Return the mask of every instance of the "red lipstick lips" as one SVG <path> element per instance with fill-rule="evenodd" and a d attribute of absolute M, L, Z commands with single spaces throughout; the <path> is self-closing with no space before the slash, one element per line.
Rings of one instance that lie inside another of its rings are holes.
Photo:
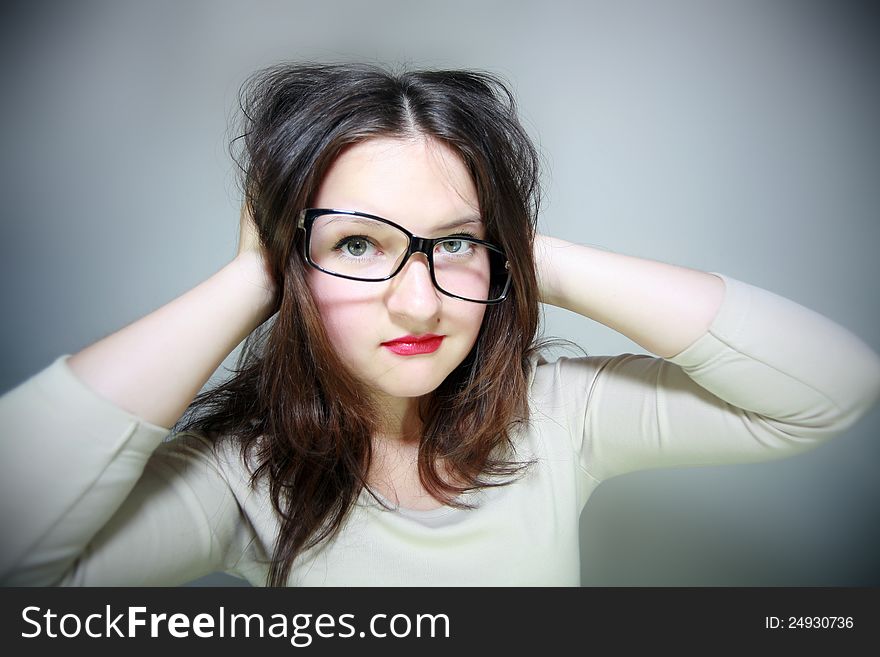
<path fill-rule="evenodd" d="M 408 356 L 413 355 L 428 354 L 437 350 L 440 346 L 445 336 L 429 334 L 418 336 L 409 335 L 400 337 L 390 341 L 382 343 L 382 346 L 399 355 Z"/>

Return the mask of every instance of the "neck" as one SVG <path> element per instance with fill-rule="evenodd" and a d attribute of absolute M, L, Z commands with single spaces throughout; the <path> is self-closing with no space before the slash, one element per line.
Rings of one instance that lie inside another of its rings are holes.
<path fill-rule="evenodd" d="M 405 444 L 413 443 L 417 446 L 422 430 L 422 424 L 419 414 L 419 398 L 389 398 L 381 401 L 380 406 L 383 417 L 375 436 L 380 441 Z"/>

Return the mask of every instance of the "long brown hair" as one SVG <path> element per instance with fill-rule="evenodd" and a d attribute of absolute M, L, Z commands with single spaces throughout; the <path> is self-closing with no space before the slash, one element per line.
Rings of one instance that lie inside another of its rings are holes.
<path fill-rule="evenodd" d="M 539 201 L 538 155 L 517 118 L 514 98 L 502 81 L 487 73 L 467 71 L 389 71 L 370 65 L 282 65 L 258 72 L 242 88 L 243 129 L 235 156 L 243 172 L 244 191 L 279 291 L 277 313 L 247 338 L 231 379 L 197 396 L 172 431 L 198 431 L 216 440 L 224 437 L 238 441 L 253 484 L 265 476 L 280 524 L 267 584 L 285 585 L 297 555 L 336 534 L 364 486 L 372 457 L 372 441 L 378 415 L 369 393 L 340 360 L 328 340 L 309 287 L 296 218 L 314 194 L 326 170 L 345 146 L 375 137 L 430 137 L 447 145 L 461 157 L 474 181 L 489 240 L 502 245 L 512 266 L 512 293 L 503 303 L 488 306 L 474 348 L 437 389 L 421 400 L 422 433 L 419 444 L 418 471 L 423 487 L 450 506 L 469 507 L 455 497 L 483 487 L 507 485 L 531 463 L 513 460 L 512 429 L 528 421 L 527 374 L 539 318 L 536 278 L 532 252 Z M 447 477 L 436 470 L 444 462 Z"/>

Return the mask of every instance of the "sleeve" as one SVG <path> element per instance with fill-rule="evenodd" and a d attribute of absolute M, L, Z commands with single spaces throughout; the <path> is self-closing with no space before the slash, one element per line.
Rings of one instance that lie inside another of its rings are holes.
<path fill-rule="evenodd" d="M 612 357 L 562 358 L 555 364 L 552 385 L 557 399 L 563 404 L 581 468 L 596 482 L 637 470 L 653 468 L 755 462 L 793 455 L 814 447 L 851 426 L 875 404 L 880 396 L 880 357 L 857 337 L 825 317 L 781 296 L 717 273 L 725 283 L 725 297 L 709 330 L 682 352 L 669 359 L 627 354 Z"/>
<path fill-rule="evenodd" d="M 0 421 L 4 458 L 0 467 L 0 519 L 4 531 L 0 551 L 0 579 L 4 585 L 167 585 L 179 583 L 228 567 L 244 547 L 248 531 L 208 440 L 189 434 L 163 443 L 169 431 L 138 418 L 99 396 L 73 374 L 64 355 L 42 371 L 0 397 Z"/>

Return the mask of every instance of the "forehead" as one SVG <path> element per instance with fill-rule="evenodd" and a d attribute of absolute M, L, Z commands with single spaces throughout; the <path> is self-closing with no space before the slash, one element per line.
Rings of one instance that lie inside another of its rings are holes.
<path fill-rule="evenodd" d="M 345 149 L 328 169 L 312 202 L 315 207 L 357 210 L 381 216 L 396 222 L 417 234 L 427 234 L 436 226 L 463 219 L 479 217 L 479 204 L 475 186 L 461 158 L 446 145 L 429 138 L 417 137 L 412 139 L 376 138 L 355 144 Z"/>

